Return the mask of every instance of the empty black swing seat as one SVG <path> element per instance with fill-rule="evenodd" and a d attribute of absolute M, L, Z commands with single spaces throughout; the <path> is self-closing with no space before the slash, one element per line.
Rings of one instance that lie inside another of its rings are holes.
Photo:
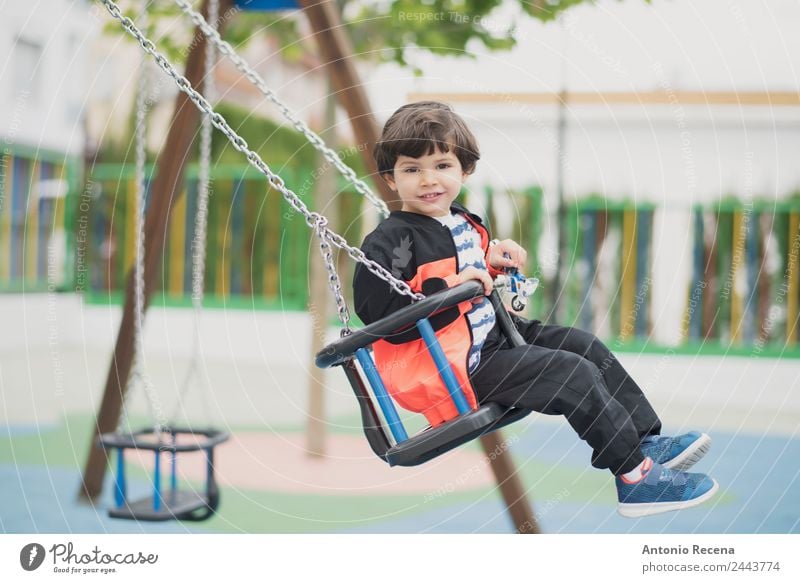
<path fill-rule="evenodd" d="M 164 427 L 159 435 L 151 428 L 129 433 L 109 433 L 98 436 L 98 444 L 105 448 L 117 450 L 117 466 L 115 478 L 115 507 L 109 510 L 109 517 L 142 521 L 161 521 L 172 520 L 201 521 L 212 517 L 219 504 L 219 494 L 214 473 L 214 447 L 230 438 L 227 433 L 211 429 L 204 430 Z M 143 499 L 131 502 L 127 496 L 127 484 L 124 454 L 126 450 L 152 451 L 154 455 L 153 494 Z M 198 451 L 205 452 L 206 481 L 204 490 L 179 489 L 177 485 L 177 454 Z M 162 452 L 171 454 L 170 488 L 162 490 L 162 472 L 161 468 Z M 178 435 L 188 435 L 195 438 L 183 443 L 178 442 Z"/>

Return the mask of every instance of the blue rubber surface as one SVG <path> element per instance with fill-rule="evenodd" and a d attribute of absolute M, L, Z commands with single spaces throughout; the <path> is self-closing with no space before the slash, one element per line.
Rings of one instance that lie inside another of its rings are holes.
<path fill-rule="evenodd" d="M 692 509 L 634 520 L 619 517 L 611 474 L 589 467 L 590 451 L 567 424 L 533 423 L 506 434 L 542 530 L 548 533 L 800 533 L 800 440 L 787 437 L 711 432 L 713 443 L 710 452 L 693 469 L 710 474 L 720 485 L 720 492 L 709 502 Z M 81 469 L 19 462 L 0 464 L 0 533 L 167 533 L 214 532 L 212 526 L 187 523 L 139 523 L 109 519 L 105 511 L 112 503 L 112 486 L 109 480 L 96 508 L 76 502 Z M 409 513 L 354 526 L 351 521 L 331 522 L 327 532 L 366 533 L 509 533 L 514 531 L 498 493 L 489 489 L 465 495 L 443 495 L 432 505 L 421 500 Z M 131 499 L 151 493 L 146 479 L 129 480 Z M 330 504 L 358 503 L 358 496 L 351 499 L 331 498 Z M 270 520 L 259 522 L 259 532 L 270 532 Z M 23 430 L 12 432 L 11 439 L 31 434 Z M 7 427 L 2 429 L 0 435 L 8 435 Z"/>
<path fill-rule="evenodd" d="M 133 521 L 110 519 L 105 512 L 113 503 L 112 498 L 113 487 L 110 481 L 106 482 L 103 495 L 95 507 L 76 502 L 81 476 L 80 471 L 34 466 L 3 464 L 0 469 L 0 531 L 7 533 L 157 533 L 165 534 L 209 531 L 190 528 L 183 523 L 137 523 Z M 129 486 L 134 499 L 138 495 L 150 491 L 147 482 L 132 480 Z"/>
<path fill-rule="evenodd" d="M 568 425 L 532 424 L 522 432 L 512 448 L 515 461 L 525 476 L 525 461 L 528 457 L 562 471 L 574 470 L 575 482 L 563 484 L 563 489 L 556 493 L 538 497 L 535 482 L 527 474 L 524 481 L 543 532 L 552 533 L 800 533 L 800 440 L 777 436 L 760 436 L 740 433 L 736 435 L 712 432 L 713 443 L 710 452 L 691 470 L 710 474 L 720 485 L 720 492 L 709 502 L 696 508 L 633 520 L 619 516 L 616 511 L 616 500 L 611 474 L 589 467 L 591 449 L 576 437 Z M 346 531 L 364 533 L 510 533 L 513 529 L 498 494 L 476 503 L 456 505 Z M 608 486 L 587 496 L 576 485 L 582 480 L 597 481 L 599 477 Z"/>

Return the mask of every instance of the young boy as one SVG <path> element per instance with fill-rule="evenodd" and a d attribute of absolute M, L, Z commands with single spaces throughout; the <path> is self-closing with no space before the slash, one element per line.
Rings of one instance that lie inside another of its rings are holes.
<path fill-rule="evenodd" d="M 487 297 L 443 311 L 430 321 L 471 406 L 490 401 L 552 415 L 564 415 L 577 434 L 593 448 L 592 466 L 609 469 L 616 478 L 620 513 L 631 518 L 695 506 L 711 498 L 719 486 L 705 474 L 684 473 L 708 451 L 711 438 L 696 431 L 676 437 L 660 436 L 661 422 L 644 395 L 607 347 L 589 332 L 512 317 L 527 346 L 511 347 L 495 325 L 495 313 Z M 381 176 L 402 202 L 402 210 L 394 212 L 364 239 L 362 251 L 425 296 L 472 279 L 482 282 L 486 295 L 491 293 L 494 278 L 509 266 L 524 269 L 527 253 L 511 239 L 490 244 L 488 231 L 479 218 L 454 201 L 467 177 L 474 171 L 479 157 L 477 142 L 463 120 L 444 104 L 430 101 L 407 104 L 396 111 L 386 123 L 374 153 Z M 431 364 L 418 333 L 412 329 L 373 344 L 377 366 L 393 398 L 404 408 L 424 414 L 433 426 L 458 415 L 447 392 Z M 354 279 L 356 312 L 367 325 L 411 303 L 411 298 L 392 291 L 388 285 L 359 264 Z"/>

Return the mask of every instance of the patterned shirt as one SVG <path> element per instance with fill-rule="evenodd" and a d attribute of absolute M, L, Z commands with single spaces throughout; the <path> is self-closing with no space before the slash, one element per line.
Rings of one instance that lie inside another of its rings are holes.
<path fill-rule="evenodd" d="M 456 248 L 459 273 L 470 266 L 487 271 L 480 235 L 461 213 L 452 213 L 442 217 L 435 217 L 440 223 L 449 228 Z M 467 367 L 469 372 L 473 372 L 479 364 L 481 349 L 489 333 L 495 324 L 496 318 L 493 307 L 488 298 L 484 297 L 481 301 L 472 307 L 470 311 L 466 314 L 472 331 L 473 343 L 468 355 Z"/>

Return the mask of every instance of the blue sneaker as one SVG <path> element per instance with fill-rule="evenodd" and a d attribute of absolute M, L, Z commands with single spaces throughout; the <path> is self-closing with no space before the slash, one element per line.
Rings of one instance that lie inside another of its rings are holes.
<path fill-rule="evenodd" d="M 660 464 L 669 469 L 680 471 L 688 470 L 707 453 L 711 444 L 711 438 L 707 434 L 694 431 L 675 437 L 659 436 L 655 435 L 647 436 L 641 441 L 640 448 L 644 456 L 652 458 L 654 462 Z"/>
<path fill-rule="evenodd" d="M 647 458 L 645 462 L 646 474 L 637 482 L 631 483 L 620 476 L 615 477 L 619 503 L 618 512 L 623 516 L 633 518 L 651 515 L 693 507 L 710 499 L 718 489 L 717 482 L 704 474 L 673 471 Z"/>

